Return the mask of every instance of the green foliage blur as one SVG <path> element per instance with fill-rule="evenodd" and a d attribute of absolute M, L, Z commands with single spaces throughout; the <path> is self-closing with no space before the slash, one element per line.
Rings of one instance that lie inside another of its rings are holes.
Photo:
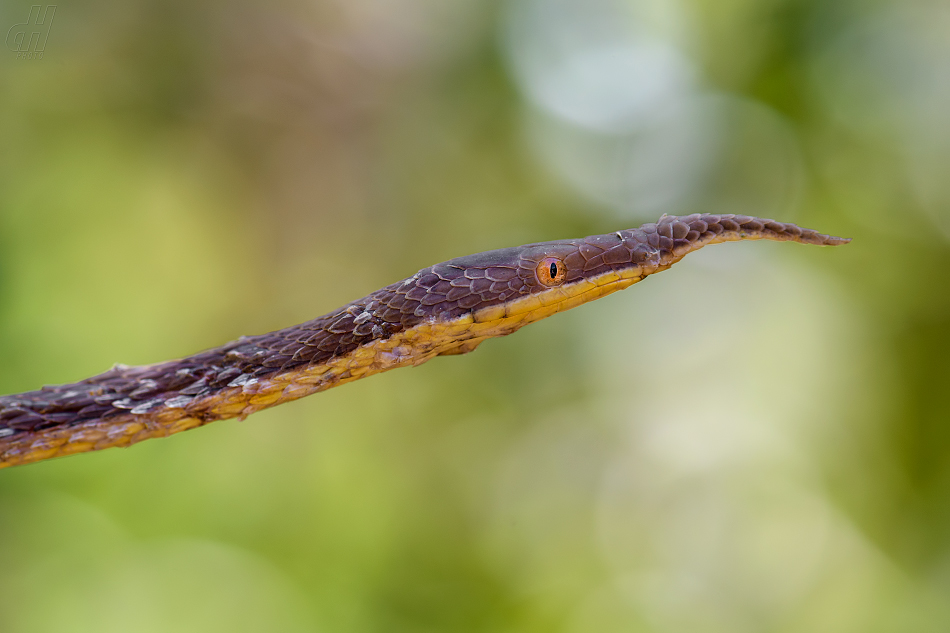
<path fill-rule="evenodd" d="M 80 380 L 120 362 L 146 365 L 310 319 L 433 263 L 482 250 L 629 228 L 668 213 L 731 212 L 768 216 L 855 239 L 837 250 L 762 242 L 715 246 L 624 292 L 487 343 L 473 353 L 378 376 L 258 414 L 135 446 L 0 471 L 0 632 L 132 631 L 533 632 L 934 632 L 950 630 L 950 163 L 950 6 L 939 0 L 520 0 L 509 2 L 345 0 L 186 3 L 172 0 L 58 4 L 42 57 L 21 58 L 8 37 L 0 64 L 0 393 Z M 0 33 L 28 20 L 31 4 L 18 0 L 0 5 Z"/>

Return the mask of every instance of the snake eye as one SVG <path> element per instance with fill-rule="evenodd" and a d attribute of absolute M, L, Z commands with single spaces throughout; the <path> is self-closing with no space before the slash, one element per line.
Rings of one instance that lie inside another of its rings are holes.
<path fill-rule="evenodd" d="M 536 273 L 539 280 L 543 285 L 551 287 L 560 285 L 564 280 L 566 272 L 565 266 L 562 260 L 554 257 L 547 257 L 540 261 L 536 269 Z"/>

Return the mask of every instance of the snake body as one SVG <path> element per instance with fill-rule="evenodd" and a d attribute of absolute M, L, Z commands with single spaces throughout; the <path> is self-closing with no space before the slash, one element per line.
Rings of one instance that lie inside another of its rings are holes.
<path fill-rule="evenodd" d="M 790 224 L 746 216 L 697 214 L 688 216 L 665 216 L 657 222 L 614 233 L 493 250 L 437 264 L 311 321 L 266 334 L 243 338 L 186 358 L 140 367 L 117 365 L 105 373 L 74 383 L 0 397 L 0 468 L 116 446 L 127 446 L 149 438 L 163 437 L 217 420 L 247 416 L 257 411 L 383 371 L 426 362 L 436 356 L 470 352 L 488 338 L 507 335 L 528 324 L 627 287 L 649 275 L 667 269 L 687 254 L 708 244 L 747 239 L 763 239 L 835 246 L 849 241 Z"/>

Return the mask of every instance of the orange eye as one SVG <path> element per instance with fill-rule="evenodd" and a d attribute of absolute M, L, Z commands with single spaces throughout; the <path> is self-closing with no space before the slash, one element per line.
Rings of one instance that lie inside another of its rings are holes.
<path fill-rule="evenodd" d="M 565 266 L 562 260 L 554 257 L 547 257 L 540 261 L 536 269 L 536 273 L 539 280 L 543 285 L 551 287 L 560 285 L 564 280 L 566 272 Z"/>

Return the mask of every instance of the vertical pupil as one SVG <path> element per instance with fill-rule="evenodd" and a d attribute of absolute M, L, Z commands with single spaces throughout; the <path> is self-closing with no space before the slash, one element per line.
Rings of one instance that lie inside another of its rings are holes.
<path fill-rule="evenodd" d="M 550 276 L 553 280 L 557 275 L 558 269 L 556 263 L 552 262 L 550 265 Z"/>

